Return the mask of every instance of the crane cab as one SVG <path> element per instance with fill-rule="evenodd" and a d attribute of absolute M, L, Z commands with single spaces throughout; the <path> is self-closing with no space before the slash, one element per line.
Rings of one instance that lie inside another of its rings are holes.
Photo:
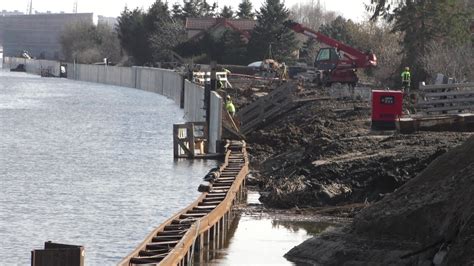
<path fill-rule="evenodd" d="M 336 48 L 332 47 L 328 47 L 326 48 L 321 48 L 318 53 L 315 60 L 314 65 L 317 71 L 317 77 L 315 82 L 324 85 L 329 86 L 333 83 L 340 83 L 354 85 L 359 81 L 355 73 L 356 69 L 354 68 L 353 64 L 343 59 L 341 54 Z"/>
<path fill-rule="evenodd" d="M 337 49 L 330 47 L 332 48 L 321 48 L 318 53 L 315 59 L 314 66 L 316 68 L 322 70 L 330 70 L 334 69 L 340 60 L 341 60 L 340 55 L 336 50 Z"/>

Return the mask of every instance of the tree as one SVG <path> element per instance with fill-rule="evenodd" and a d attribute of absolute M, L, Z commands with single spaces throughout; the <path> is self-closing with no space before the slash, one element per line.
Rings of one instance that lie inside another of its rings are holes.
<path fill-rule="evenodd" d="M 432 42 L 428 47 L 428 52 L 421 60 L 430 78 L 434 78 L 438 72 L 453 78 L 455 78 L 457 82 L 474 81 L 474 50 L 471 44 L 465 44 L 461 46 L 455 46 L 447 44 L 443 44 L 438 42 Z"/>
<path fill-rule="evenodd" d="M 368 10 L 373 12 L 372 20 L 381 17 L 388 21 L 393 23 L 392 31 L 403 33 L 404 37 L 402 42 L 403 48 L 403 59 L 402 64 L 411 67 L 413 75 L 414 84 L 418 84 L 419 81 L 425 80 L 427 71 L 422 60 L 429 53 L 429 45 L 433 42 L 449 43 L 459 45 L 472 41 L 469 29 L 473 13 L 472 4 L 464 0 L 426 0 L 422 1 L 402 0 L 393 1 L 383 0 L 371 0 L 371 5 L 368 6 Z"/>
<path fill-rule="evenodd" d="M 251 0 L 242 0 L 238 7 L 237 16 L 240 19 L 254 19 L 254 14 L 252 13 L 252 9 L 253 7 L 251 2 L 249 1 Z"/>
<path fill-rule="evenodd" d="M 223 64 L 245 65 L 248 64 L 247 48 L 247 44 L 243 41 L 239 32 L 229 29 L 227 29 L 223 34 L 220 41 L 223 47 L 224 52 L 219 62 Z"/>
<path fill-rule="evenodd" d="M 179 3 L 176 3 L 172 5 L 172 11 L 171 9 L 172 18 L 176 20 L 179 20 L 184 21 L 185 19 L 184 14 L 183 16 L 183 11 Z"/>
<path fill-rule="evenodd" d="M 217 7 L 217 3 L 214 2 L 211 6 L 206 0 L 183 0 L 183 3 L 182 14 L 184 18 L 210 17 L 215 17 L 216 15 Z"/>
<path fill-rule="evenodd" d="M 338 16 L 336 19 L 327 24 L 322 25 L 320 28 L 320 32 L 328 36 L 344 43 L 351 46 L 355 45 L 352 34 L 354 32 L 354 28 L 357 27 L 355 23 L 350 20 L 345 20 L 342 16 Z"/>
<path fill-rule="evenodd" d="M 234 11 L 233 11 L 231 6 L 228 6 L 224 5 L 224 7 L 222 9 L 220 15 L 219 13 L 219 17 L 224 18 L 230 19 L 234 17 Z"/>
<path fill-rule="evenodd" d="M 303 60 L 306 64 L 311 66 L 314 64 L 315 58 L 319 49 L 319 45 L 315 39 L 313 38 L 308 38 L 303 44 L 302 48 L 300 50 L 300 60 Z"/>
<path fill-rule="evenodd" d="M 159 21 L 155 22 L 155 29 L 150 36 L 149 40 L 152 52 L 152 57 L 154 62 L 161 61 L 172 61 L 172 56 L 174 48 L 181 43 L 185 41 L 185 31 L 183 26 L 181 23 L 171 19 L 170 17 L 161 17 Z"/>
<path fill-rule="evenodd" d="M 91 63 L 102 62 L 103 58 L 107 58 L 112 62 L 117 62 L 121 59 L 120 50 L 120 45 L 116 34 L 110 26 L 102 24 L 95 26 L 93 24 L 85 22 L 79 22 L 74 24 L 70 24 L 66 26 L 60 37 L 60 41 L 64 57 L 65 60 L 70 62 L 75 61 L 81 63 Z"/>
<path fill-rule="evenodd" d="M 140 9 L 137 8 L 131 11 L 126 8 L 122 12 L 118 19 L 118 23 L 116 28 L 121 45 L 128 55 L 132 56 L 134 63 L 138 65 L 143 65 L 150 60 L 151 51 L 148 42 L 148 34 L 147 34 L 144 20 L 145 16 L 144 12 Z"/>
<path fill-rule="evenodd" d="M 336 18 L 336 13 L 332 11 L 326 11 L 322 5 L 321 6 L 320 0 L 309 0 L 303 3 L 299 3 L 292 6 L 290 15 L 291 19 L 296 21 L 314 30 L 318 30 L 321 25 L 330 23 L 332 21 Z"/>
<path fill-rule="evenodd" d="M 266 0 L 265 2 L 257 13 L 257 24 L 252 33 L 248 46 L 248 52 L 252 59 L 256 60 L 260 60 L 271 57 L 279 61 L 291 61 L 295 59 L 294 53 L 297 49 L 298 43 L 294 32 L 290 29 L 284 26 L 283 22 L 287 20 L 290 12 L 285 7 L 279 0 Z"/>

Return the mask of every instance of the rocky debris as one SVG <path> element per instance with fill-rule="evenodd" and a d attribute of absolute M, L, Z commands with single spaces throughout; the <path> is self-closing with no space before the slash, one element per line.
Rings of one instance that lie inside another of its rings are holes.
<path fill-rule="evenodd" d="M 247 136 L 249 147 L 251 166 L 256 172 L 262 191 L 261 201 L 269 207 L 287 208 L 350 204 L 359 202 L 371 202 L 379 200 L 399 187 L 418 174 L 431 162 L 449 149 L 461 143 L 469 137 L 471 133 L 441 132 L 443 133 L 423 132 L 407 135 L 370 131 L 370 109 L 367 103 L 359 101 L 332 100 L 309 103 L 290 111 L 278 120 L 257 131 L 253 132 Z"/>
<path fill-rule="evenodd" d="M 343 229 L 324 233 L 319 237 L 313 238 L 294 248 L 285 255 L 289 260 L 321 265 L 457 265 L 472 265 L 474 261 L 474 196 L 472 192 L 474 188 L 474 137 L 471 137 L 463 144 L 438 157 L 420 174 L 415 178 L 409 181 L 395 192 L 385 197 L 378 202 L 360 212 L 354 219 L 353 223 Z"/>

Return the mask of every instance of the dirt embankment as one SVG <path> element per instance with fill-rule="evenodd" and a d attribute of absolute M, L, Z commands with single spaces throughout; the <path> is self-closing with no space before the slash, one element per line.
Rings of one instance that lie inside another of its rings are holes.
<path fill-rule="evenodd" d="M 462 145 L 453 149 L 436 159 L 420 174 L 393 193 L 385 197 L 380 201 L 360 212 L 354 219 L 353 223 L 344 229 L 325 233 L 319 237 L 310 239 L 289 251 L 286 255 L 290 260 L 320 265 L 474 265 L 474 259 L 474 183 L 474 136 Z"/>
<path fill-rule="evenodd" d="M 370 109 L 367 103 L 359 102 L 330 100 L 310 103 L 293 110 L 277 120 L 250 134 L 248 139 L 251 163 L 262 191 L 261 201 L 267 206 L 280 208 L 305 207 L 312 207 L 376 201 L 397 188 L 422 171 L 433 160 L 451 148 L 460 144 L 469 137 L 469 133 L 444 132 L 440 133 L 421 132 L 409 135 L 392 134 L 384 135 L 370 131 Z"/>

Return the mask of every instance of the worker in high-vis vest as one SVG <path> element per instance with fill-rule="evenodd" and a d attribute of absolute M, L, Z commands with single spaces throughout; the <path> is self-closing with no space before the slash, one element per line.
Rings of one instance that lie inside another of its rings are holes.
<path fill-rule="evenodd" d="M 402 73 L 401 76 L 402 80 L 402 84 L 404 91 L 408 94 L 410 89 L 411 79 L 411 74 L 409 70 L 409 67 L 405 67 L 405 69 Z"/>
<path fill-rule="evenodd" d="M 235 115 L 235 108 L 234 104 L 233 104 L 230 96 L 228 95 L 226 96 L 225 107 L 226 109 L 232 117 Z"/>

